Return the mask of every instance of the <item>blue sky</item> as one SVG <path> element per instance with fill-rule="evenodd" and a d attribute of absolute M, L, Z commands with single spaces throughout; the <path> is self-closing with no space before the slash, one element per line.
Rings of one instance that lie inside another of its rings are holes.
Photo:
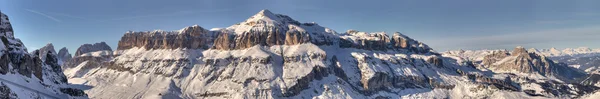
<path fill-rule="evenodd" d="M 247 0 L 1 0 L 0 5 L 0 11 L 8 15 L 13 25 L 16 37 L 20 38 L 30 50 L 39 48 L 50 42 L 54 44 L 56 48 L 67 47 L 72 54 L 81 44 L 105 41 L 114 49 L 122 35 L 128 30 L 143 31 L 159 29 L 164 30 L 176 30 L 196 24 L 206 28 L 226 27 L 244 20 L 253 15 L 262 9 L 268 9 L 275 13 L 288 15 L 301 22 L 316 22 L 323 26 L 342 32 L 351 29 L 368 32 L 393 32 L 398 31 L 427 44 L 439 51 L 462 49 L 511 49 L 517 46 L 544 48 L 555 47 L 559 48 L 587 46 L 593 48 L 600 48 L 600 8 L 598 0 L 457 0 L 382 0 L 378 1 L 368 0 Z"/>

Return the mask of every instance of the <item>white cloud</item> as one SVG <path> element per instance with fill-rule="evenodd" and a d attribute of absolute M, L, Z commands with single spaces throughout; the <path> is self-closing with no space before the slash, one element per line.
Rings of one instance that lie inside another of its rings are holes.
<path fill-rule="evenodd" d="M 34 10 L 28 9 L 24 9 L 27 11 L 40 15 L 48 18 L 57 22 L 62 22 L 62 21 L 52 16 L 48 15 L 44 13 L 39 12 Z"/>

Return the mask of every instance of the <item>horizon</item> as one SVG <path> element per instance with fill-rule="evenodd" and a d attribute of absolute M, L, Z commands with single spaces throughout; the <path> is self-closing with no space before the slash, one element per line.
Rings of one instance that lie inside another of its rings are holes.
<path fill-rule="evenodd" d="M 322 26 L 330 28 L 341 34 L 350 29 L 371 33 L 383 31 L 387 33 L 400 32 L 416 40 L 423 42 L 439 52 L 462 49 L 466 50 L 501 49 L 511 50 L 517 46 L 522 46 L 526 48 L 547 49 L 554 47 L 558 49 L 586 47 L 594 49 L 600 48 L 600 44 L 595 46 L 594 42 L 600 42 L 600 25 L 599 14 L 600 7 L 594 6 L 600 2 L 591 0 L 575 1 L 545 1 L 537 0 L 523 3 L 518 1 L 444 1 L 438 2 L 416 1 L 397 1 L 375 2 L 350 1 L 340 2 L 332 1 L 261 1 L 257 2 L 239 1 L 235 2 L 227 1 L 193 1 L 195 3 L 162 1 L 145 1 L 144 5 L 139 2 L 125 1 L 38 1 L 21 0 L 0 2 L 0 12 L 7 14 L 13 25 L 16 37 L 21 39 L 30 51 L 40 48 L 51 42 L 57 51 L 62 47 L 66 47 L 72 55 L 80 45 L 106 42 L 114 51 L 121 36 L 128 31 L 178 30 L 187 26 L 198 25 L 206 29 L 217 28 L 224 28 L 243 21 L 263 9 L 269 9 L 272 13 L 287 15 L 302 23 L 315 22 Z M 262 5 L 270 2 L 274 2 L 279 5 Z"/>

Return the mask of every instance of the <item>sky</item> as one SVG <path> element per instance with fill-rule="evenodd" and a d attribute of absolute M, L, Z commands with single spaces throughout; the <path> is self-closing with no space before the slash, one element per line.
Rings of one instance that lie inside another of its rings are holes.
<path fill-rule="evenodd" d="M 529 48 L 572 48 L 581 47 L 600 48 L 600 5 L 600 0 L 454 0 L 0 0 L 0 11 L 8 15 L 14 29 L 16 37 L 21 39 L 29 51 L 42 47 L 48 43 L 52 43 L 57 50 L 66 46 L 72 54 L 80 45 L 88 43 L 106 42 L 115 50 L 120 39 L 126 31 L 178 30 L 187 26 L 198 25 L 208 29 L 213 28 L 223 28 L 243 21 L 263 9 L 268 9 L 274 13 L 287 15 L 300 22 L 314 22 L 342 33 L 349 29 L 353 29 L 366 32 L 400 32 L 412 38 L 423 42 L 438 51 L 465 49 L 512 49 L 517 46 L 523 46 Z"/>

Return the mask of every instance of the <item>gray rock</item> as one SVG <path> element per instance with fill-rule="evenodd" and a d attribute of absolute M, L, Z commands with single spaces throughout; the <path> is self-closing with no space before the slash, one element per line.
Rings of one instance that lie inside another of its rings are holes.
<path fill-rule="evenodd" d="M 57 55 L 58 59 L 64 63 L 65 62 L 71 60 L 72 56 L 69 52 L 67 48 L 65 47 L 64 47 L 60 49 Z"/>
<path fill-rule="evenodd" d="M 44 61 L 46 60 L 46 55 L 49 53 L 57 54 L 52 43 L 49 43 L 47 44 L 43 47 L 39 49 L 39 54 L 37 55 L 41 57 L 40 58 Z"/>
<path fill-rule="evenodd" d="M 124 50 L 136 47 L 140 48 L 151 49 L 171 49 L 182 48 L 197 49 L 201 48 L 208 49 L 212 43 L 214 38 L 213 33 L 206 30 L 198 25 L 193 25 L 195 26 L 187 27 L 179 31 L 154 31 L 136 32 L 130 31 L 124 34 L 124 35 L 119 42 L 117 50 Z"/>
<path fill-rule="evenodd" d="M 79 56 L 85 53 L 100 51 L 104 51 L 104 50 L 108 51 L 112 51 L 112 49 L 104 42 L 99 42 L 101 43 L 89 44 L 85 44 L 80 46 L 77 50 L 75 54 L 75 56 Z"/>

